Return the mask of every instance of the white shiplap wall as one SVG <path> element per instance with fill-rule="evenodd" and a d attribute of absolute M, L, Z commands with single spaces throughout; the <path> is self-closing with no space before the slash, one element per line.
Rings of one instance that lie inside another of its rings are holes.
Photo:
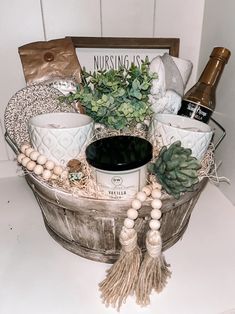
<path fill-rule="evenodd" d="M 10 98 L 20 89 L 25 86 L 22 69 L 18 52 L 18 47 L 22 45 L 30 42 L 64 37 L 69 35 L 86 36 L 109 36 L 138 37 L 178 37 L 181 39 L 180 52 L 180 57 L 192 60 L 194 67 L 191 82 L 195 80 L 197 65 L 198 61 L 201 35 L 204 0 L 189 0 L 186 2 L 182 0 L 118 0 L 29 0 L 23 0 L 19 1 L 15 0 L 1 0 L 0 7 L 0 26 L 1 38 L 0 61 L 0 80 L 2 84 L 0 96 L 0 120 L 3 127 L 3 117 L 5 108 Z M 13 155 L 9 149 L 5 150 L 3 135 L 0 129 L 0 161 L 12 159 Z M 192 19 L 192 7 L 194 13 Z"/>
<path fill-rule="evenodd" d="M 182 58 L 191 60 L 194 68 L 190 79 L 188 83 L 189 88 L 196 80 L 197 70 L 200 48 L 202 29 L 204 6 L 205 0 L 186 0 L 157 0 L 156 10 L 155 33 L 154 31 L 156 37 L 179 37 L 181 42 L 180 43 L 180 57 Z"/>
<path fill-rule="evenodd" d="M 39 0 L 23 0 L 19 1 L 15 0 L 7 1 L 9 0 L 1 0 L 0 5 L 0 33 L 1 37 L 0 60 L 0 80 L 1 84 L 0 101 L 0 119 L 2 126 L 4 122 L 3 117 L 5 108 L 9 100 L 15 92 L 25 86 L 21 64 L 18 55 L 18 47 L 29 42 L 44 39 L 43 33 L 41 9 Z M 3 135 L 0 129 L 0 162 L 9 158 L 4 145 Z"/>
<path fill-rule="evenodd" d="M 118 0 L 120 1 L 112 0 L 101 0 L 102 10 L 102 30 L 103 36 L 138 37 L 153 37 L 153 25 L 155 14 L 154 6 L 156 1 L 152 0 L 144 0 L 146 1 L 138 0 Z"/>
<path fill-rule="evenodd" d="M 45 36 L 46 40 L 68 36 L 68 35 L 75 36 L 101 36 L 101 21 L 100 4 L 100 0 L 58 0 L 60 1 L 52 0 L 42 0 L 42 8 L 44 20 L 45 32 Z"/>

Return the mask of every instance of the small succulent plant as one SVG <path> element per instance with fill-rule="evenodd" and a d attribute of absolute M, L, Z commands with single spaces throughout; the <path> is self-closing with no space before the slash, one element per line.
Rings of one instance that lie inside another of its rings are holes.
<path fill-rule="evenodd" d="M 199 182 L 198 175 L 198 171 L 201 167 L 200 162 L 196 158 L 191 156 L 192 152 L 191 149 L 181 147 L 181 141 L 176 141 L 168 148 L 165 146 L 163 146 L 155 163 L 151 163 L 149 167 L 149 171 L 154 174 L 155 174 L 159 182 L 169 195 L 173 195 L 177 200 L 182 192 L 191 191 L 193 190 L 193 186 Z"/>

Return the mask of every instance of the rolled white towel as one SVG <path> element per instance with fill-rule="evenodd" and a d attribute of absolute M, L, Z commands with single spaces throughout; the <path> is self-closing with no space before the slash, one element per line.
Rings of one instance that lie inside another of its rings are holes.
<path fill-rule="evenodd" d="M 184 59 L 175 57 L 171 57 L 175 63 L 182 77 L 183 82 L 184 86 L 184 90 L 185 89 L 190 76 L 192 71 L 193 65 L 191 61 L 189 60 Z"/>
<path fill-rule="evenodd" d="M 152 81 L 152 85 L 150 93 L 155 99 L 159 99 L 160 98 L 164 95 L 166 91 L 165 76 L 165 70 L 164 65 L 160 56 L 157 56 L 151 61 L 149 69 L 151 73 L 155 73 L 157 74 L 157 78 Z"/>
<path fill-rule="evenodd" d="M 150 64 L 150 73 L 157 73 L 157 78 L 153 80 L 151 90 L 150 89 L 149 101 L 152 106 L 153 111 L 156 113 L 171 113 L 176 114 L 180 108 L 183 94 L 186 85 L 192 70 L 192 64 L 190 61 L 178 58 L 172 57 L 165 53 L 163 56 L 158 56 L 153 59 Z"/>
<path fill-rule="evenodd" d="M 180 108 L 182 99 L 180 95 L 179 95 L 175 92 L 171 90 L 169 90 L 160 98 L 154 98 L 154 96 L 153 95 L 149 95 L 149 102 L 151 103 L 152 109 L 155 113 L 168 113 L 177 114 L 177 113 Z"/>

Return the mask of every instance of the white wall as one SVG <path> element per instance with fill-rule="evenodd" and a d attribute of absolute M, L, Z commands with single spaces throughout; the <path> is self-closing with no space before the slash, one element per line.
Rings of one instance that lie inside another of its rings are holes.
<path fill-rule="evenodd" d="M 191 87 L 196 80 L 196 73 L 198 64 L 200 45 L 201 39 L 204 5 L 205 0 L 186 0 L 157 0 L 156 6 L 155 37 L 180 37 L 180 57 L 182 58 L 191 60 L 193 64 L 193 71 L 190 79 L 188 83 L 188 88 Z"/>
<path fill-rule="evenodd" d="M 44 40 L 43 33 L 42 19 L 40 5 L 40 0 L 11 0 L 10 2 L 7 0 L 1 0 L 0 5 L 0 33 L 1 37 L 0 60 L 0 80 L 1 84 L 0 97 L 0 121 L 3 127 L 4 122 L 3 117 L 5 108 L 7 103 L 14 93 L 26 85 L 25 84 L 21 64 L 18 55 L 18 47 L 26 43 L 37 40 Z M 0 127 L 0 162 L 7 159 L 9 155 L 4 144 L 4 139 Z"/>
<path fill-rule="evenodd" d="M 218 161 L 222 160 L 222 166 L 219 168 L 218 175 L 227 177 L 231 181 L 230 185 L 226 183 L 220 183 L 220 188 L 231 201 L 235 204 L 235 123 L 235 105 L 234 101 L 235 97 L 235 91 L 234 87 L 235 77 L 235 36 L 234 38 L 235 22 L 234 16 L 235 8 L 235 0 L 229 0 L 223 1 L 217 0 L 206 0 L 205 3 L 204 19 L 202 33 L 202 39 L 200 53 L 200 59 L 198 69 L 198 75 L 200 74 L 206 63 L 214 46 L 222 46 L 231 50 L 231 56 L 229 61 L 225 68 L 217 89 L 217 103 L 215 112 L 213 116 L 226 130 L 227 135 L 216 151 L 216 157 Z"/>

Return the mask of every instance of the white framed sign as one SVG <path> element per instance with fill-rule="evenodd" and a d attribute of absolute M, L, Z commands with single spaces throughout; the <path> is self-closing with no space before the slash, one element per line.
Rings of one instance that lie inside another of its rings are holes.
<path fill-rule="evenodd" d="M 108 70 L 112 68 L 116 69 L 122 66 L 127 68 L 133 63 L 138 66 L 141 65 L 141 60 L 145 60 L 147 56 L 150 62 L 155 56 L 162 55 L 167 52 L 172 56 L 178 57 L 179 51 L 179 45 L 180 41 L 179 38 L 141 38 L 97 37 L 71 37 L 73 43 L 80 63 L 82 68 L 85 67 L 87 71 Z"/>

